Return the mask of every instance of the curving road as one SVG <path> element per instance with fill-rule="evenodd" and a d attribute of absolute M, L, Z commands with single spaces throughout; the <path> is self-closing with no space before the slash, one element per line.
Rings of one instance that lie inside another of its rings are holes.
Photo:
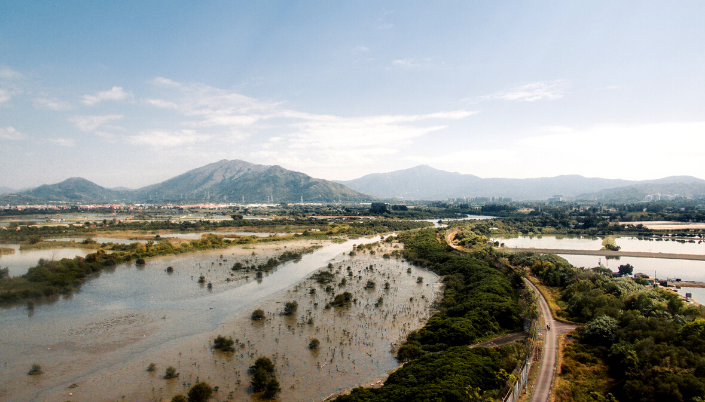
<path fill-rule="evenodd" d="M 559 336 L 576 328 L 576 326 L 564 323 L 554 320 L 550 309 L 543 295 L 533 283 L 525 279 L 526 284 L 532 288 L 538 297 L 539 309 L 544 321 L 544 325 L 549 325 L 551 329 L 549 331 L 545 326 L 539 330 L 539 337 L 543 339 L 543 347 L 539 364 L 539 373 L 532 391 L 530 402 L 546 402 L 549 400 L 554 379 L 555 371 L 557 360 L 557 348 L 558 344 L 557 340 Z M 459 251 L 457 246 L 453 245 L 452 241 L 458 229 L 446 233 L 445 239 L 448 245 Z"/>
<path fill-rule="evenodd" d="M 538 296 L 539 308 L 544 321 L 545 325 L 550 325 L 550 331 L 545 326 L 540 329 L 539 333 L 544 342 L 539 367 L 539 374 L 534 385 L 530 401 L 533 402 L 545 402 L 549 400 L 554 379 L 557 357 L 557 337 L 576 328 L 574 325 L 567 324 L 554 320 L 552 316 L 551 311 L 543 295 L 530 280 L 524 280 L 535 292 Z"/>

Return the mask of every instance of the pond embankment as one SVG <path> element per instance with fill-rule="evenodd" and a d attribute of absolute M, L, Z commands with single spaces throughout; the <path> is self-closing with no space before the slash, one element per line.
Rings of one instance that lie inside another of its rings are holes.
<path fill-rule="evenodd" d="M 584 255 L 619 257 L 630 257 L 653 258 L 691 260 L 705 261 L 705 255 L 691 254 L 668 253 L 654 252 L 630 251 L 587 250 L 581 249 L 562 249 L 514 247 L 504 247 L 499 249 L 506 252 L 530 252 L 548 254 L 561 254 Z"/>

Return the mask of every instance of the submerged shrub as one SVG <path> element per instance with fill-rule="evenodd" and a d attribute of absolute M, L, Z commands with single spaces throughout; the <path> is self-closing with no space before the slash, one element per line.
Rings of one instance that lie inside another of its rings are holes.
<path fill-rule="evenodd" d="M 40 365 L 38 364 L 33 364 L 31 368 L 28 372 L 27 374 L 30 375 L 39 375 L 43 373 L 43 372 Z"/>
<path fill-rule="evenodd" d="M 320 345 L 320 341 L 316 338 L 313 338 L 309 343 L 308 348 L 312 350 L 318 349 Z"/>
<path fill-rule="evenodd" d="M 265 312 L 259 308 L 252 313 L 251 318 L 254 321 L 264 320 L 265 318 Z"/>
<path fill-rule="evenodd" d="M 176 368 L 172 367 L 174 366 L 170 366 L 166 368 L 165 372 L 164 379 L 170 379 L 175 378 L 179 376 L 179 373 L 176 372 Z"/>
<path fill-rule="evenodd" d="M 214 339 L 213 348 L 224 352 L 234 352 L 234 340 L 230 337 L 227 338 L 223 336 L 219 335 Z"/>

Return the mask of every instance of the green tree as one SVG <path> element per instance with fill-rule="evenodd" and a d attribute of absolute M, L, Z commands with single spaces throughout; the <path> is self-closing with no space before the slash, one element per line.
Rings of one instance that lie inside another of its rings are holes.
<path fill-rule="evenodd" d="M 212 396 L 213 390 L 211 386 L 205 382 L 200 382 L 191 387 L 188 393 L 188 402 L 205 402 Z"/>
<path fill-rule="evenodd" d="M 269 399 L 273 399 L 277 394 L 281 392 L 281 388 L 279 383 L 276 377 L 271 377 L 267 382 L 264 392 L 263 397 Z"/>
<path fill-rule="evenodd" d="M 586 342 L 598 345 L 610 346 L 614 342 L 618 326 L 617 320 L 606 315 L 601 315 L 587 323 L 582 330 L 582 335 Z"/>
<path fill-rule="evenodd" d="M 187 398 L 182 394 L 176 394 L 171 400 L 171 402 L 187 402 Z"/>
<path fill-rule="evenodd" d="M 628 264 L 622 264 L 624 265 L 619 265 L 618 270 L 620 276 L 628 276 L 632 274 L 633 272 L 634 267 L 632 265 Z"/>
<path fill-rule="evenodd" d="M 313 338 L 309 343 L 308 348 L 312 350 L 315 350 L 319 348 L 320 342 L 317 338 Z"/>

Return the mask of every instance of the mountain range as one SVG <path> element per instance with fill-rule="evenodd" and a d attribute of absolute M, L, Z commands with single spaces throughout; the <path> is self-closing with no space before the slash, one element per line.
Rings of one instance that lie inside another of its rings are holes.
<path fill-rule="evenodd" d="M 516 201 L 529 200 L 544 200 L 555 195 L 582 200 L 596 200 L 606 202 L 633 202 L 679 197 L 692 198 L 705 198 L 705 181 L 691 176 L 673 176 L 655 180 L 636 181 L 582 177 L 578 175 L 565 175 L 553 177 L 524 179 L 488 178 L 439 170 L 425 165 L 387 173 L 370 174 L 354 180 L 336 182 L 314 178 L 302 173 L 288 170 L 276 165 L 260 165 L 238 160 L 222 160 L 187 172 L 160 183 L 133 190 L 125 188 L 105 188 L 82 178 L 70 178 L 62 182 L 13 193 L 0 193 L 0 205 L 34 204 L 48 202 L 91 203 L 109 203 L 114 202 L 137 203 L 178 202 L 188 203 L 215 202 L 275 203 L 284 202 L 326 202 L 339 201 L 348 202 L 373 201 L 377 199 L 432 200 L 445 200 L 451 198 L 494 197 L 510 198 Z"/>
<path fill-rule="evenodd" d="M 278 166 L 258 165 L 239 160 L 222 160 L 185 173 L 163 182 L 135 190 L 123 189 L 108 189 L 82 178 L 70 178 L 60 183 L 42 186 L 14 194 L 5 194 L 0 197 L 0 204 L 13 204 L 38 203 L 50 201 L 59 202 L 134 202 L 140 203 L 153 202 L 237 202 L 244 201 L 248 203 L 277 202 L 310 202 L 359 201 L 375 199 L 334 182 L 313 178 L 305 174 L 288 170 Z"/>
<path fill-rule="evenodd" d="M 424 165 L 387 173 L 370 174 L 354 180 L 337 182 L 354 190 L 382 198 L 392 198 L 426 200 L 441 200 L 451 198 L 476 197 L 506 197 L 515 200 L 544 200 L 555 195 L 584 200 L 599 200 L 610 201 L 615 195 L 619 201 L 618 193 L 639 185 L 639 194 L 644 195 L 639 199 L 630 199 L 634 201 L 643 201 L 646 195 L 659 193 L 698 196 L 705 193 L 705 180 L 687 176 L 674 176 L 656 180 L 636 181 L 596 178 L 589 178 L 577 175 L 563 175 L 554 177 L 521 179 L 493 178 L 482 178 L 473 175 L 447 172 Z M 690 190 L 678 192 L 675 185 L 679 183 Z"/>

